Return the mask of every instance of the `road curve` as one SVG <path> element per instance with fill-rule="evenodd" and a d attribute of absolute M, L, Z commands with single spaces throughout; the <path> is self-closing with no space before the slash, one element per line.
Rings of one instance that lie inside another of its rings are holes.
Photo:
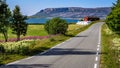
<path fill-rule="evenodd" d="M 56 46 L 45 52 L 41 54 L 40 54 L 30 57 L 14 62 L 8 64 L 1 67 L 0 68 L 99 68 L 100 54 L 100 42 L 101 34 L 100 29 L 101 31 L 101 26 L 103 23 L 104 22 L 99 22 L 95 24 L 94 24 L 86 30 L 78 34 L 77 36 L 70 39 Z"/>

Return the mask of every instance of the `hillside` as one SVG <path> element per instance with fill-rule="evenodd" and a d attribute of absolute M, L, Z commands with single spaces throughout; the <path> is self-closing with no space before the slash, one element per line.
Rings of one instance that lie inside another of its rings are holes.
<path fill-rule="evenodd" d="M 102 18 L 106 17 L 106 15 L 108 15 L 110 13 L 111 9 L 110 7 L 106 7 L 96 8 L 88 8 L 74 7 L 69 7 L 67 8 L 47 8 L 39 11 L 39 12 L 32 16 L 30 17 L 37 17 L 44 18 L 48 17 L 46 18 L 50 17 L 54 17 L 69 18 L 82 18 L 86 16 L 96 16 Z"/>

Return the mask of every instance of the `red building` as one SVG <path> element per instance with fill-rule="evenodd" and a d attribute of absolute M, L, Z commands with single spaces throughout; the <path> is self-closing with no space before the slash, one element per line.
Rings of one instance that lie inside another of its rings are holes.
<path fill-rule="evenodd" d="M 88 21 L 88 17 L 86 17 L 88 16 L 84 17 L 84 21 Z"/>
<path fill-rule="evenodd" d="M 92 21 L 101 20 L 97 17 L 93 16 L 86 16 L 85 18 L 84 16 L 84 21 Z"/>

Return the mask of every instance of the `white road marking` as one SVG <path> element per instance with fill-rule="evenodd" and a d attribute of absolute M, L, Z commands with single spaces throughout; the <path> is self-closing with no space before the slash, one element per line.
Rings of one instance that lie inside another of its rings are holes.
<path fill-rule="evenodd" d="M 99 27 L 99 39 L 98 43 L 100 46 L 101 40 L 101 27 Z"/>
<path fill-rule="evenodd" d="M 17 61 L 10 63 L 6 64 L 7 66 L 10 65 L 15 64 L 20 62 L 21 61 Z"/>
<path fill-rule="evenodd" d="M 65 43 L 64 41 L 63 43 Z"/>
<path fill-rule="evenodd" d="M 55 46 L 60 46 L 60 44 L 59 44 Z"/>
<path fill-rule="evenodd" d="M 27 60 L 32 58 L 34 57 L 29 57 L 27 58 L 25 59 Z"/>
<path fill-rule="evenodd" d="M 49 49 L 52 49 L 58 47 L 56 46 L 53 47 Z"/>
<path fill-rule="evenodd" d="M 101 27 L 99 27 L 99 31 L 98 42 L 98 47 L 100 47 L 101 41 Z"/>
<path fill-rule="evenodd" d="M 97 48 L 97 51 L 99 51 L 99 48 Z"/>
<path fill-rule="evenodd" d="M 97 47 L 99 48 L 100 47 L 99 43 Z"/>
<path fill-rule="evenodd" d="M 98 57 L 96 55 L 95 61 L 98 61 Z"/>
<path fill-rule="evenodd" d="M 49 51 L 45 51 L 39 54 L 42 54 L 40 55 L 47 53 Z"/>
<path fill-rule="evenodd" d="M 99 40 L 98 43 L 99 46 L 101 44 Z"/>
<path fill-rule="evenodd" d="M 99 31 L 98 42 L 96 55 L 95 60 L 96 61 L 98 62 L 98 58 L 99 52 L 98 51 L 100 50 L 101 40 L 101 27 L 99 27 Z M 94 68 L 97 68 L 97 63 L 95 63 L 94 66 Z"/>
<path fill-rule="evenodd" d="M 97 64 L 95 62 L 94 67 L 95 68 L 97 68 Z"/>
<path fill-rule="evenodd" d="M 100 54 L 98 53 L 98 51 L 96 55 Z"/>
<path fill-rule="evenodd" d="M 71 38 L 70 38 L 69 41 L 73 39 Z"/>

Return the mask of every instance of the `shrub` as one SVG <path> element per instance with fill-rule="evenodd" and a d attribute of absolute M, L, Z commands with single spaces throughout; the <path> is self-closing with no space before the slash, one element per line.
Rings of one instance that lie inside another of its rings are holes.
<path fill-rule="evenodd" d="M 54 18 L 52 19 L 47 21 L 45 25 L 45 29 L 48 33 L 49 34 L 65 34 L 67 30 L 68 26 L 67 22 L 64 20 L 57 17 L 58 18 Z"/>
<path fill-rule="evenodd" d="M 56 40 L 53 38 L 49 38 L 49 39 L 51 42 Z"/>
<path fill-rule="evenodd" d="M 1 43 L 0 45 L 0 49 L 4 50 L 6 52 L 4 53 L 16 54 L 20 54 L 25 55 L 29 53 L 29 49 L 31 46 L 32 48 L 34 44 L 35 46 L 35 41 L 33 40 L 23 40 L 25 41 L 13 42 Z"/>
<path fill-rule="evenodd" d="M 5 50 L 3 46 L 1 44 L 0 47 L 0 53 L 6 52 L 5 51 Z"/>
<path fill-rule="evenodd" d="M 106 20 L 107 24 L 112 31 L 119 34 L 120 32 L 120 18 L 119 20 L 120 14 L 120 7 L 119 9 L 120 5 L 120 0 L 117 0 L 117 3 L 113 5 L 115 6 L 112 7 L 112 9 L 111 13 L 107 16 Z"/>

